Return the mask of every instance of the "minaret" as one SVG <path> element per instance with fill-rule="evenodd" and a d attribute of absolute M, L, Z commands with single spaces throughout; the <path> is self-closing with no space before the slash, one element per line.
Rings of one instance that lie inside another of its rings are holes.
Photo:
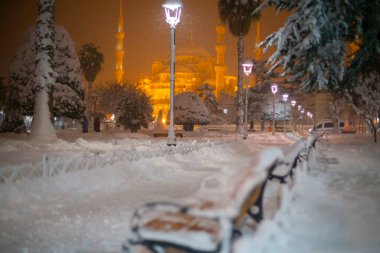
<path fill-rule="evenodd" d="M 215 95 L 217 99 L 218 97 L 219 99 L 221 90 L 225 87 L 225 75 L 226 71 L 225 58 L 225 54 L 226 48 L 224 38 L 225 40 L 225 34 L 226 30 L 225 26 L 220 23 L 216 26 L 217 39 L 217 43 L 215 47 L 216 55 L 216 63 L 214 68 L 215 70 Z"/>
<path fill-rule="evenodd" d="M 120 12 L 119 16 L 118 27 L 116 35 L 117 42 L 116 47 L 115 57 L 116 57 L 115 81 L 120 84 L 122 84 L 124 75 L 123 64 L 124 53 L 123 46 L 124 34 L 125 36 L 123 29 L 123 14 L 122 1 L 124 0 L 120 0 Z"/>

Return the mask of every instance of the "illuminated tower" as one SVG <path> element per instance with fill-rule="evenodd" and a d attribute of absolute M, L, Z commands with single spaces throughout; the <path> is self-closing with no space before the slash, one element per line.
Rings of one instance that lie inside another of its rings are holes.
<path fill-rule="evenodd" d="M 115 81 L 120 84 L 123 82 L 124 73 L 123 66 L 124 51 L 123 48 L 124 33 L 123 28 L 123 15 L 122 0 L 120 0 L 120 12 L 119 16 L 118 27 L 116 35 L 117 42 L 116 47 L 115 57 L 116 57 Z"/>
<path fill-rule="evenodd" d="M 225 34 L 226 30 L 225 26 L 220 23 L 216 26 L 217 39 L 217 43 L 215 47 L 216 53 L 216 63 L 214 68 L 215 70 L 215 95 L 217 99 L 218 97 L 219 99 L 221 90 L 224 88 L 225 84 L 225 75 L 226 71 L 225 58 L 225 54 L 226 48 L 224 38 L 225 40 Z"/>

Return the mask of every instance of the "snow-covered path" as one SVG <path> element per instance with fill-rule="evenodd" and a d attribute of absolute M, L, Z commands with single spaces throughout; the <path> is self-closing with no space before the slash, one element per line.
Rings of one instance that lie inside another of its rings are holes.
<path fill-rule="evenodd" d="M 314 164 L 309 172 L 299 172 L 297 182 L 290 192 L 286 190 L 283 205 L 273 220 L 265 221 L 258 231 L 254 240 L 247 238 L 242 239 L 238 247 L 243 248 L 242 252 L 251 252 L 252 246 L 260 252 L 275 253 L 279 252 L 290 253 L 378 253 L 380 248 L 380 144 L 373 144 L 370 136 L 356 135 L 358 136 L 335 136 L 323 141 L 318 147 L 319 151 L 316 164 Z"/>
<path fill-rule="evenodd" d="M 125 160 L 89 170 L 79 170 L 47 178 L 20 179 L 10 186 L 0 185 L 2 192 L 14 198 L 10 203 L 3 203 L 0 213 L 0 252 L 71 252 L 119 252 L 123 241 L 127 237 L 129 220 L 135 207 L 152 200 L 172 200 L 185 197 L 198 189 L 203 178 L 222 169 L 234 169 L 247 163 L 256 152 L 268 146 L 286 146 L 298 138 L 288 136 L 271 136 L 267 134 L 257 134 L 246 141 L 234 135 L 224 136 L 223 141 L 215 141 L 216 145 L 208 147 L 198 146 L 206 141 L 215 139 L 210 136 L 181 141 L 183 148 L 197 146 L 201 149 L 184 154 L 178 153 L 155 157 L 155 149 L 162 144 L 160 140 L 148 140 L 143 135 L 131 136 L 113 134 L 111 139 L 105 135 L 87 135 L 88 140 L 78 139 L 71 135 L 64 136 L 65 140 L 53 146 L 36 146 L 24 141 L 7 139 L 3 143 L 1 156 L 6 166 L 18 166 L 26 161 L 37 162 L 46 154 L 64 162 L 74 154 L 85 157 L 95 152 L 103 151 L 103 158 L 115 157 L 115 152 L 128 151 L 131 147 L 131 142 L 135 143 L 132 147 L 154 154 L 150 158 L 135 160 Z M 16 158 L 25 154 L 24 160 Z M 121 139 L 116 142 L 112 138 Z"/>
<path fill-rule="evenodd" d="M 165 142 L 142 135 L 108 134 L 86 135 L 87 139 L 78 139 L 81 135 L 69 134 L 53 146 L 33 145 L 26 140 L 3 138 L 0 143 L 1 166 L 19 166 L 28 161 L 39 161 L 47 153 L 63 162 L 75 154 L 84 157 L 82 165 L 87 164 L 88 157 L 96 157 L 99 153 L 106 162 L 99 168 L 78 170 L 45 178 L 21 179 L 11 184 L 0 184 L 0 252 L 15 253 L 47 252 L 60 253 L 120 252 L 121 243 L 127 237 L 129 220 L 135 207 L 148 201 L 167 200 L 173 201 L 187 196 L 197 190 L 202 180 L 210 174 L 243 166 L 259 151 L 270 146 L 286 146 L 297 140 L 296 136 L 279 134 L 253 133 L 247 141 L 233 135 L 217 133 L 213 136 L 192 136 L 181 140 L 181 149 L 195 148 L 192 152 L 157 153 L 157 148 Z M 279 205 L 280 186 L 276 183 L 270 183 L 266 197 L 266 219 L 252 235 L 248 233 L 236 244 L 235 253 L 265 252 L 270 253 L 378 253 L 380 246 L 380 177 L 380 145 L 372 143 L 371 136 L 363 135 L 330 136 L 318 146 L 319 154 L 310 171 L 299 171 L 292 188 L 284 187 L 281 208 L 275 213 Z M 138 159 L 126 159 L 132 148 L 149 155 Z M 204 145 L 208 140 L 216 145 Z"/>

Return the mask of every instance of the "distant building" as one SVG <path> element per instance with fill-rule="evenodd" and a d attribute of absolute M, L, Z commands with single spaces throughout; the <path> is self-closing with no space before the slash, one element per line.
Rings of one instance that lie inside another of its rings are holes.
<path fill-rule="evenodd" d="M 177 46 L 175 54 L 175 94 L 187 91 L 196 91 L 198 86 L 207 83 L 214 88 L 215 95 L 219 101 L 227 101 L 226 104 L 232 104 L 233 98 L 235 96 L 237 84 L 237 78 L 227 74 L 227 67 L 225 64 L 225 54 L 226 48 L 224 40 L 226 29 L 223 25 L 219 24 L 216 27 L 217 40 L 215 48 L 216 54 L 216 58 L 212 57 L 208 51 L 196 45 L 191 34 L 190 34 L 187 46 L 181 48 Z M 153 117 L 157 117 L 160 110 L 162 110 L 164 118 L 167 114 L 170 106 L 170 58 L 161 60 L 157 60 L 152 63 L 151 75 L 141 79 L 139 83 L 141 84 L 145 91 L 150 97 L 154 108 Z"/>

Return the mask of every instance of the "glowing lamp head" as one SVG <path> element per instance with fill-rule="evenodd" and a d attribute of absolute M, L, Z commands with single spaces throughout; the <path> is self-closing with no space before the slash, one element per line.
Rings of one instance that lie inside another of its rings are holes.
<path fill-rule="evenodd" d="M 310 112 L 307 112 L 307 116 L 310 117 Z"/>
<path fill-rule="evenodd" d="M 309 116 L 311 118 L 313 118 L 313 114 L 311 112 Z"/>
<path fill-rule="evenodd" d="M 246 59 L 242 65 L 244 74 L 247 76 L 249 76 L 251 74 L 253 66 L 253 63 L 251 59 Z"/>
<path fill-rule="evenodd" d="M 296 100 L 292 100 L 291 103 L 291 104 L 293 108 L 296 104 Z"/>
<path fill-rule="evenodd" d="M 278 90 L 278 85 L 276 84 L 272 84 L 271 86 L 271 90 L 273 94 L 276 94 Z"/>
<path fill-rule="evenodd" d="M 182 8 L 182 0 L 166 0 L 162 6 L 164 7 L 166 17 L 166 21 L 170 26 L 171 28 L 175 28 L 176 26 L 180 21 L 181 12 Z"/>
<path fill-rule="evenodd" d="M 288 99 L 289 95 L 286 93 L 282 95 L 283 100 L 285 103 Z"/>
<path fill-rule="evenodd" d="M 299 106 L 297 107 L 299 111 L 301 110 L 302 106 L 301 105 L 297 105 Z"/>
<path fill-rule="evenodd" d="M 305 111 L 303 108 L 301 111 L 302 115 Z"/>

